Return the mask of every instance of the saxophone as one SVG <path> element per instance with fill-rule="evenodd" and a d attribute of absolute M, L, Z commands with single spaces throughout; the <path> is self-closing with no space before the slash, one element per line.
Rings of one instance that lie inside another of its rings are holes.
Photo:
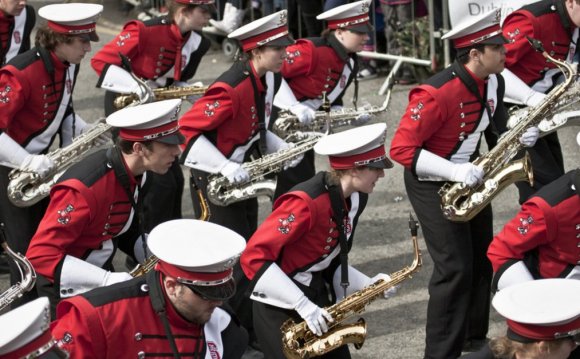
<path fill-rule="evenodd" d="M 143 275 L 147 273 L 153 269 L 159 260 L 155 255 L 151 255 L 142 263 L 138 265 L 128 273 L 132 276 L 137 277 Z M 201 213 L 199 219 L 197 220 L 208 221 L 211 215 L 211 213 L 208 204 L 203 195 L 201 189 L 197 188 L 196 193 L 199 199 L 201 209 Z"/>
<path fill-rule="evenodd" d="M 282 138 L 287 138 L 295 132 L 326 132 L 328 115 L 330 119 L 330 126 L 334 129 L 349 126 L 357 126 L 362 125 L 370 120 L 373 116 L 386 111 L 391 98 L 392 85 L 388 91 L 384 103 L 379 107 L 375 106 L 365 107 L 359 109 L 351 108 L 344 108 L 328 113 L 325 111 L 315 111 L 315 117 L 310 123 L 306 124 L 299 121 L 297 116 L 286 110 L 280 112 L 272 127 L 273 132 Z"/>
<path fill-rule="evenodd" d="M 54 150 L 46 155 L 54 162 L 54 167 L 46 175 L 42 176 L 35 172 L 21 170 L 17 168 L 12 170 L 9 174 L 9 182 L 7 190 L 8 198 L 15 206 L 22 207 L 28 207 L 38 202 L 45 197 L 49 195 L 51 188 L 57 181 L 64 172 L 68 168 L 86 156 L 90 150 L 94 149 L 97 143 L 98 138 L 109 131 L 112 126 L 101 122 L 86 132 L 76 137 L 71 144 L 65 147 Z"/>
<path fill-rule="evenodd" d="M 242 166 L 248 173 L 250 177 L 250 181 L 245 183 L 235 184 L 230 183 L 226 176 L 219 174 L 208 176 L 207 197 L 213 204 L 221 206 L 226 206 L 239 201 L 264 195 L 271 198 L 274 193 L 276 185 L 275 179 L 266 178 L 267 175 L 277 173 L 283 170 L 286 162 L 293 159 L 314 147 L 323 134 L 319 133 L 309 133 L 306 137 L 295 143 L 293 147 L 286 148 L 277 152 L 265 155 L 260 158 L 253 161 L 242 164 Z"/>
<path fill-rule="evenodd" d="M 7 244 L 3 227 L 5 224 L 0 224 L 0 245 L 11 259 L 14 260 L 20 272 L 22 279 L 22 281 L 12 286 L 0 295 L 0 311 L 7 307 L 10 303 L 19 298 L 25 293 L 33 289 L 37 278 L 35 270 L 29 261 L 22 254 L 14 252 Z"/>
<path fill-rule="evenodd" d="M 209 86 L 197 85 L 182 87 L 172 86 L 161 88 L 152 89 L 154 100 L 152 101 L 157 101 L 169 99 L 185 99 L 189 96 L 194 95 L 203 95 L 207 90 Z M 117 109 L 121 109 L 139 101 L 139 95 L 132 93 L 130 94 L 121 94 L 114 99 L 113 106 Z"/>
<path fill-rule="evenodd" d="M 367 305 L 376 299 L 382 296 L 384 291 L 395 286 L 408 279 L 423 265 L 417 239 L 418 224 L 410 214 L 409 225 L 414 251 L 414 259 L 411 265 L 391 274 L 391 279 L 387 283 L 382 279 L 365 288 L 346 297 L 342 300 L 326 309 L 334 320 L 329 326 L 328 332 L 319 337 L 312 333 L 305 321 L 296 324 L 291 318 L 281 326 L 283 351 L 286 357 L 292 359 L 305 359 L 322 355 L 345 344 L 353 343 L 356 349 L 361 349 L 367 334 L 365 321 L 361 318 L 354 324 L 340 324 L 345 320 L 364 311 Z"/>
<path fill-rule="evenodd" d="M 500 192 L 509 185 L 517 181 L 527 180 L 533 185 L 533 173 L 530 158 L 526 151 L 524 157 L 518 160 L 512 160 L 524 147 L 518 140 L 529 127 L 538 126 L 545 119 L 553 116 L 560 102 L 570 87 L 577 80 L 577 67 L 555 59 L 544 50 L 540 41 L 528 38 L 531 44 L 537 51 L 541 51 L 544 57 L 558 66 L 567 79 L 551 91 L 540 104 L 528 110 L 525 118 L 520 121 L 510 130 L 501 136 L 496 146 L 486 154 L 476 159 L 473 164 L 481 167 L 485 171 L 482 183 L 473 187 L 469 187 L 462 183 L 447 183 L 438 191 L 441 196 L 441 206 L 444 216 L 451 221 L 462 222 L 469 221 L 486 206 Z"/>

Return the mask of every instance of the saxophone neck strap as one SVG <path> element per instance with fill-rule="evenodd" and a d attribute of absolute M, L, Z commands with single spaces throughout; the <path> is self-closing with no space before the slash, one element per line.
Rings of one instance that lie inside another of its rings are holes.
<path fill-rule="evenodd" d="M 254 94 L 254 101 L 255 101 L 258 118 L 258 124 L 260 136 L 259 137 L 259 149 L 261 154 L 263 155 L 267 153 L 266 134 L 267 130 L 265 120 L 265 93 L 261 93 L 258 88 L 257 84 L 257 80 L 248 60 L 247 65 L 247 72 L 248 70 Z"/>
<path fill-rule="evenodd" d="M 324 178 L 324 184 L 329 194 L 333 214 L 332 217 L 336 224 L 339 234 L 340 255 L 341 277 L 341 286 L 344 290 L 344 296 L 346 296 L 346 290 L 349 285 L 348 272 L 348 245 L 345 230 L 345 223 L 347 216 L 346 204 L 339 183 L 335 183 L 329 179 L 330 174 L 327 173 Z"/>
<path fill-rule="evenodd" d="M 577 195 L 580 196 L 580 168 L 579 168 L 575 170 L 575 175 L 573 179 L 573 184 L 574 184 Z"/>
<path fill-rule="evenodd" d="M 161 272 L 154 270 L 147 273 L 146 278 L 149 289 L 149 295 L 153 309 L 159 317 L 164 327 L 165 333 L 168 339 L 174 358 L 180 358 L 180 354 L 177 348 L 174 337 L 172 333 L 166 311 L 166 304 L 161 285 Z"/>

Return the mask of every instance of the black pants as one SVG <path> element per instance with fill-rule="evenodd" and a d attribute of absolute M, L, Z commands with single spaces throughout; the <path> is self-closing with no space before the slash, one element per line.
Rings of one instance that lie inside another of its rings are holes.
<path fill-rule="evenodd" d="M 33 205 L 28 207 L 19 207 L 15 206 L 8 200 L 7 189 L 9 181 L 8 174 L 12 169 L 4 166 L 0 166 L 0 221 L 4 226 L 5 233 L 8 246 L 15 252 L 25 255 L 30 243 L 47 208 L 49 201 L 48 197 Z M 20 273 L 14 261 L 9 259 L 10 273 L 10 284 L 14 285 L 22 280 Z M 15 308 L 18 306 L 38 298 L 36 290 L 32 290 L 11 304 L 11 308 Z"/>
<path fill-rule="evenodd" d="M 273 200 L 275 201 L 278 197 L 287 192 L 296 185 L 305 181 L 311 178 L 315 175 L 315 158 L 313 149 L 305 152 L 303 160 L 298 165 L 278 174 L 277 179 L 276 188 Z"/>
<path fill-rule="evenodd" d="M 487 249 L 493 237 L 492 216 L 491 206 L 486 207 L 471 221 L 464 223 L 455 223 L 445 219 L 440 208 L 440 197 L 437 193 L 443 182 L 420 182 L 407 169 L 404 175 L 406 189 L 421 226 L 429 253 L 434 263 L 434 268 L 429 284 L 429 299 L 427 313 L 425 358 L 456 358 L 460 355 L 465 340 L 485 338 L 488 332 L 492 268 L 486 256 Z"/>
<path fill-rule="evenodd" d="M 528 182 L 517 182 L 516 185 L 519 191 L 519 200 L 520 204 L 524 203 L 527 199 L 542 187 L 562 176 L 565 172 L 562 152 L 557 133 L 557 131 L 542 138 L 538 139 L 534 147 L 526 149 L 530 155 L 531 159 L 534 176 L 534 185 L 530 186 Z"/>

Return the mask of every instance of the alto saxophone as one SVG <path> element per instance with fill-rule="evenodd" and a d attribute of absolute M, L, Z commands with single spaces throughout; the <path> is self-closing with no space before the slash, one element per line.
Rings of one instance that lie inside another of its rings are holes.
<path fill-rule="evenodd" d="M 22 281 L 12 286 L 0 295 L 0 311 L 7 307 L 10 303 L 19 298 L 25 293 L 33 289 L 36 282 L 37 275 L 33 267 L 26 257 L 19 253 L 14 252 L 7 244 L 4 231 L 3 224 L 0 227 L 0 245 L 8 256 L 16 263 L 21 275 Z"/>
<path fill-rule="evenodd" d="M 88 131 L 76 137 L 70 145 L 53 151 L 46 155 L 54 162 L 54 167 L 46 175 L 42 176 L 35 172 L 13 169 L 9 174 L 9 182 L 7 190 L 8 198 L 15 206 L 22 207 L 28 207 L 38 202 L 49 194 L 52 187 L 64 172 L 68 168 L 86 156 L 89 152 L 95 148 L 98 138 L 110 130 L 111 126 L 105 123 L 99 123 Z"/>
<path fill-rule="evenodd" d="M 361 108 L 357 109 L 351 108 L 344 108 L 328 113 L 325 111 L 315 111 L 315 117 L 310 123 L 306 124 L 299 121 L 297 116 L 288 111 L 280 111 L 278 117 L 273 124 L 272 131 L 282 138 L 287 138 L 295 132 L 326 132 L 328 115 L 330 119 L 330 126 L 334 129 L 347 126 L 359 126 L 369 121 L 371 117 L 379 113 L 386 111 L 391 98 L 391 93 L 392 87 L 389 87 L 385 100 L 380 107 L 372 106 L 369 108 Z"/>
<path fill-rule="evenodd" d="M 152 89 L 154 100 L 152 101 L 157 101 L 169 99 L 185 99 L 189 96 L 196 95 L 202 95 L 208 90 L 208 86 L 193 85 L 184 87 L 172 86 Z M 139 101 L 139 95 L 132 93 L 130 94 L 122 94 L 116 97 L 112 105 L 117 109 L 121 109 Z"/>
<path fill-rule="evenodd" d="M 143 275 L 147 273 L 153 269 L 159 260 L 155 255 L 151 255 L 142 263 L 138 265 L 128 273 L 132 276 L 137 277 Z M 198 196 L 201 209 L 201 213 L 199 219 L 197 220 L 208 221 L 211 215 L 211 213 L 208 204 L 203 195 L 201 190 L 198 188 L 196 191 L 197 196 Z"/>
<path fill-rule="evenodd" d="M 341 324 L 346 320 L 364 311 L 367 305 L 383 295 L 384 291 L 395 286 L 408 279 L 422 266 L 422 258 L 417 239 L 418 224 L 410 214 L 409 226 L 414 250 L 414 259 L 411 265 L 391 274 L 389 281 L 379 280 L 367 287 L 346 297 L 338 303 L 326 308 L 327 312 L 331 315 L 334 321 L 328 324 L 329 328 L 327 332 L 321 336 L 315 335 L 308 327 L 305 321 L 296 324 L 291 318 L 281 326 L 283 351 L 286 357 L 292 359 L 305 359 L 322 355 L 348 343 L 353 343 L 356 349 L 361 349 L 367 334 L 365 321 L 361 317 L 355 324 Z"/>
<path fill-rule="evenodd" d="M 220 174 L 208 176 L 207 196 L 209 200 L 216 205 L 222 206 L 226 206 L 239 201 L 264 195 L 271 198 L 274 193 L 276 185 L 275 179 L 266 178 L 267 175 L 277 173 L 282 171 L 286 162 L 293 159 L 314 147 L 323 134 L 319 133 L 309 133 L 306 138 L 294 143 L 294 146 L 277 152 L 265 155 L 260 158 L 250 162 L 241 165 L 248 173 L 250 177 L 250 181 L 238 184 L 233 184 L 224 176 Z"/>
<path fill-rule="evenodd" d="M 462 222 L 468 221 L 489 204 L 494 197 L 509 185 L 517 181 L 527 180 L 533 185 L 533 173 L 529 153 L 525 153 L 524 157 L 518 160 L 512 160 L 524 147 L 519 140 L 529 127 L 538 126 L 545 119 L 553 116 L 560 102 L 572 84 L 576 82 L 578 76 L 576 67 L 565 62 L 555 59 L 544 50 L 540 41 L 528 38 L 533 47 L 538 51 L 542 51 L 544 57 L 558 66 L 567 79 L 551 91 L 542 102 L 528 111 L 525 118 L 520 121 L 510 130 L 501 136 L 496 146 L 486 154 L 476 159 L 473 164 L 483 168 L 484 174 L 482 183 L 473 187 L 468 186 L 462 183 L 447 183 L 440 189 L 441 201 L 441 206 L 444 216 L 451 221 Z"/>

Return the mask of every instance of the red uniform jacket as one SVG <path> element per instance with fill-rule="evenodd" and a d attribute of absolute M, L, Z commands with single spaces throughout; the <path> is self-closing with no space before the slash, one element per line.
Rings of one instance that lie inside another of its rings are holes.
<path fill-rule="evenodd" d="M 185 81 L 193 77 L 202 57 L 209 48 L 211 42 L 198 33 L 191 32 L 183 36 L 178 27 L 165 17 L 160 17 L 143 22 L 137 20 L 128 22 L 121 33 L 98 52 L 91 60 L 91 64 L 95 71 L 100 75 L 106 64 L 112 64 L 121 65 L 120 53 L 127 57 L 131 62 L 131 70 L 138 76 L 144 79 L 153 80 L 169 79 L 179 81 Z M 171 85 L 164 80 L 159 82 L 160 86 Z"/>
<path fill-rule="evenodd" d="M 236 62 L 212 84 L 203 97 L 196 101 L 189 111 L 179 119 L 180 129 L 186 138 L 186 146 L 182 159 L 186 158 L 190 148 L 200 135 L 204 134 L 225 157 L 236 162 L 241 163 L 249 150 L 258 140 L 260 135 L 258 111 L 260 107 L 255 98 L 265 98 L 264 105 L 266 127 L 271 113 L 273 95 L 279 86 L 280 75 L 267 73 L 263 79 L 257 78 L 257 74 L 249 62 Z M 256 97 L 251 77 L 255 79 L 258 95 Z M 267 83 L 268 78 L 272 78 L 272 83 Z"/>
<path fill-rule="evenodd" d="M 520 212 L 495 236 L 488 250 L 488 256 L 495 272 L 494 283 L 498 282 L 503 272 L 516 262 L 524 260 L 530 272 L 538 278 L 548 278 L 565 277 L 573 267 L 580 264 L 580 187 L 580 169 L 569 172 L 555 181 L 544 187 L 522 205 Z"/>
<path fill-rule="evenodd" d="M 300 102 L 309 99 L 321 98 L 324 90 L 328 94 L 339 85 L 341 95 L 333 103 L 342 104 L 342 95 L 357 73 L 356 67 L 356 55 L 348 53 L 342 44 L 332 35 L 324 38 L 300 39 L 293 45 L 286 47 L 287 57 L 281 72 L 296 97 Z M 348 68 L 348 77 L 343 72 L 344 68 Z"/>
<path fill-rule="evenodd" d="M 528 36 L 541 41 L 545 50 L 556 59 L 571 61 L 575 51 L 574 43 L 577 39 L 573 41 L 572 37 L 575 27 L 571 21 L 564 6 L 564 2 L 557 0 L 546 0 L 527 5 L 517 11 L 511 13 L 504 22 L 502 31 L 504 36 L 511 42 L 505 45 L 507 51 L 506 56 L 506 67 L 535 90 L 546 94 L 554 85 L 554 77 L 561 74 L 560 70 L 553 63 L 546 60 L 541 53 L 535 51 L 526 38 Z"/>
<path fill-rule="evenodd" d="M 186 321 L 172 306 L 161 288 L 160 279 L 149 275 L 139 277 L 127 282 L 96 289 L 85 294 L 68 299 L 60 303 L 57 309 L 57 320 L 52 323 L 51 330 L 59 345 L 70 353 L 72 358 L 94 359 L 99 358 L 105 359 L 159 357 L 173 357 L 172 351 L 162 321 L 153 308 L 151 286 L 157 285 L 166 309 L 167 318 L 179 352 L 183 357 L 212 359 L 217 358 L 241 358 L 247 343 L 247 335 L 225 310 L 216 307 L 209 322 L 202 326 Z"/>
<path fill-rule="evenodd" d="M 30 49 L 30 37 L 32 29 L 34 28 L 36 17 L 34 9 L 31 5 L 26 5 L 19 16 L 16 17 L 7 15 L 4 12 L 0 11 L 0 66 L 4 66 L 8 62 L 15 56 Z"/>
<path fill-rule="evenodd" d="M 112 161 L 106 150 L 101 150 L 75 165 L 65 172 L 59 181 L 51 190 L 51 198 L 49 206 L 32 240 L 26 255 L 33 265 L 36 271 L 55 283 L 57 287 L 62 276 L 67 274 L 61 272 L 62 263 L 66 255 L 77 257 L 99 267 L 110 269 L 110 261 L 115 253 L 116 243 L 111 239 L 128 229 L 133 216 L 132 206 L 125 190 L 116 177 Z M 132 193 L 136 190 L 137 181 L 133 176 L 128 176 Z M 123 162 L 120 166 L 126 166 Z"/>
<path fill-rule="evenodd" d="M 34 154 L 46 151 L 50 146 L 55 136 L 61 129 L 63 119 L 73 112 L 71 98 L 78 72 L 78 66 L 65 64 L 58 59 L 55 54 L 42 48 L 34 48 L 13 59 L 10 64 L 0 69 L 0 130 L 6 133 L 29 152 Z"/>
<path fill-rule="evenodd" d="M 492 75 L 484 81 L 476 77 L 463 66 L 456 63 L 432 77 L 424 84 L 412 89 L 409 95 L 409 103 L 395 134 L 391 144 L 390 155 L 392 159 L 398 162 L 414 173 L 417 159 L 423 148 L 439 156 L 456 163 L 468 162 L 477 152 L 481 135 L 488 126 L 490 121 L 484 107 L 477 98 L 472 91 L 477 91 L 489 106 L 494 122 L 500 116 L 505 115 L 502 98 L 504 89 L 502 76 Z M 471 89 L 465 85 L 457 74 L 457 66 L 461 66 L 474 83 L 474 88 Z"/>
<path fill-rule="evenodd" d="M 332 274 L 340 263 L 334 260 L 338 256 L 340 249 L 337 226 L 332 217 L 332 208 L 329 195 L 323 183 L 325 172 L 320 172 L 315 176 L 307 181 L 300 184 L 291 191 L 279 197 L 274 204 L 273 211 L 266 219 L 250 239 L 240 259 L 241 267 L 248 278 L 257 282 L 259 275 L 270 263 L 275 262 L 288 276 L 304 286 L 310 286 L 313 274 L 331 268 Z M 345 226 L 350 249 L 352 244 L 354 232 L 360 215 L 366 206 L 368 195 L 363 193 L 356 192 L 346 199 L 349 209 L 349 222 Z"/>

